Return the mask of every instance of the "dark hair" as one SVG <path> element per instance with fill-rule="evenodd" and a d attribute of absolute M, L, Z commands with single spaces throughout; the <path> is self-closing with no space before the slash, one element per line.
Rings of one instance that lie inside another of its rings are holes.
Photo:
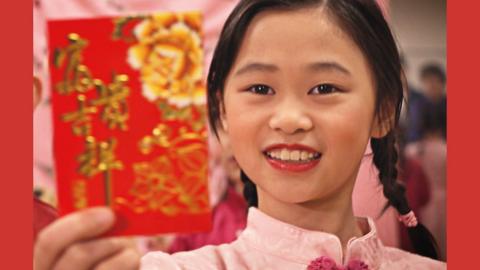
<path fill-rule="evenodd" d="M 446 81 L 446 76 L 444 71 L 442 67 L 439 65 L 434 63 L 430 63 L 430 64 L 425 65 L 421 68 L 420 77 L 423 79 L 427 77 L 433 76 L 438 78 L 444 85 Z"/>
<path fill-rule="evenodd" d="M 387 207 L 391 205 L 402 215 L 406 214 L 411 210 L 406 199 L 405 189 L 397 180 L 397 150 L 395 146 L 395 133 L 398 123 L 403 96 L 403 90 L 401 78 L 402 71 L 399 54 L 393 36 L 375 0 L 242 0 L 231 13 L 224 26 L 214 53 L 207 80 L 209 112 L 209 122 L 216 135 L 220 120 L 220 115 L 223 104 L 224 85 L 241 45 L 245 33 L 252 19 L 261 12 L 267 10 L 295 10 L 313 6 L 324 7 L 329 14 L 335 18 L 345 32 L 349 34 L 368 60 L 375 82 L 376 93 L 375 112 L 381 123 L 387 123 L 390 130 L 385 137 L 378 139 L 371 138 L 371 143 L 374 154 L 373 160 L 379 171 L 379 178 L 383 186 L 383 192 L 388 201 Z M 409 229 L 409 234 L 417 253 L 433 258 L 438 258 L 436 246 L 432 236 L 424 226 L 420 224 Z M 258 206 L 258 198 L 255 184 L 249 178 L 242 170 L 241 178 L 245 185 L 244 194 L 249 206 Z"/>

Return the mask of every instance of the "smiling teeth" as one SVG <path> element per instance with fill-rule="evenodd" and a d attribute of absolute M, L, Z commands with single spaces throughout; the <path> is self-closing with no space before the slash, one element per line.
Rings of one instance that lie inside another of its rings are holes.
<path fill-rule="evenodd" d="M 305 151 L 297 150 L 291 150 L 283 149 L 281 150 L 276 150 L 270 151 L 266 153 L 270 158 L 272 158 L 284 161 L 309 161 L 315 159 L 317 159 L 320 155 L 320 154 L 316 152 L 314 153 Z"/>

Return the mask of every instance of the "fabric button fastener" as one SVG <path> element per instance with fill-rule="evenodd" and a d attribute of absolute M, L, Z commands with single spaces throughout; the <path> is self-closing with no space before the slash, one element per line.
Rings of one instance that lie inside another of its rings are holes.
<path fill-rule="evenodd" d="M 312 261 L 311 261 L 307 268 L 307 270 L 369 270 L 368 265 L 363 262 L 359 260 L 350 260 L 348 264 L 345 266 L 338 266 L 333 259 L 330 258 L 326 256 L 322 256 Z"/>

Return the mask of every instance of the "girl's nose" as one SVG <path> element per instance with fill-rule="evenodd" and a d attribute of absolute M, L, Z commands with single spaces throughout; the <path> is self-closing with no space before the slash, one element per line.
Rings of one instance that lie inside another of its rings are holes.
<path fill-rule="evenodd" d="M 311 117 L 306 113 L 305 106 L 300 102 L 291 100 L 283 102 L 275 108 L 275 112 L 269 121 L 269 125 L 271 129 L 282 132 L 286 134 L 294 134 L 300 132 L 308 131 L 313 128 L 313 123 Z"/>

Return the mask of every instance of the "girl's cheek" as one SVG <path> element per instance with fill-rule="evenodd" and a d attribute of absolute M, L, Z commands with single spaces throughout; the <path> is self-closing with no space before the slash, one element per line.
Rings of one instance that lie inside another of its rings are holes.
<path fill-rule="evenodd" d="M 254 126 L 258 123 L 265 120 L 266 116 L 268 112 L 267 106 L 259 105 L 240 99 L 236 102 L 232 102 L 226 105 L 230 105 L 230 107 L 226 107 L 227 115 L 227 119 L 231 126 L 232 125 L 243 126 L 243 125 L 250 126 Z"/>
<path fill-rule="evenodd" d="M 328 137 L 331 141 L 328 144 L 335 144 L 347 149 L 354 147 L 357 145 L 360 147 L 368 140 L 370 133 L 372 118 L 373 118 L 368 111 L 359 107 L 355 108 L 353 107 L 349 107 L 336 112 L 332 112 L 328 118 L 323 120 L 324 126 L 324 130 L 329 133 Z"/>

